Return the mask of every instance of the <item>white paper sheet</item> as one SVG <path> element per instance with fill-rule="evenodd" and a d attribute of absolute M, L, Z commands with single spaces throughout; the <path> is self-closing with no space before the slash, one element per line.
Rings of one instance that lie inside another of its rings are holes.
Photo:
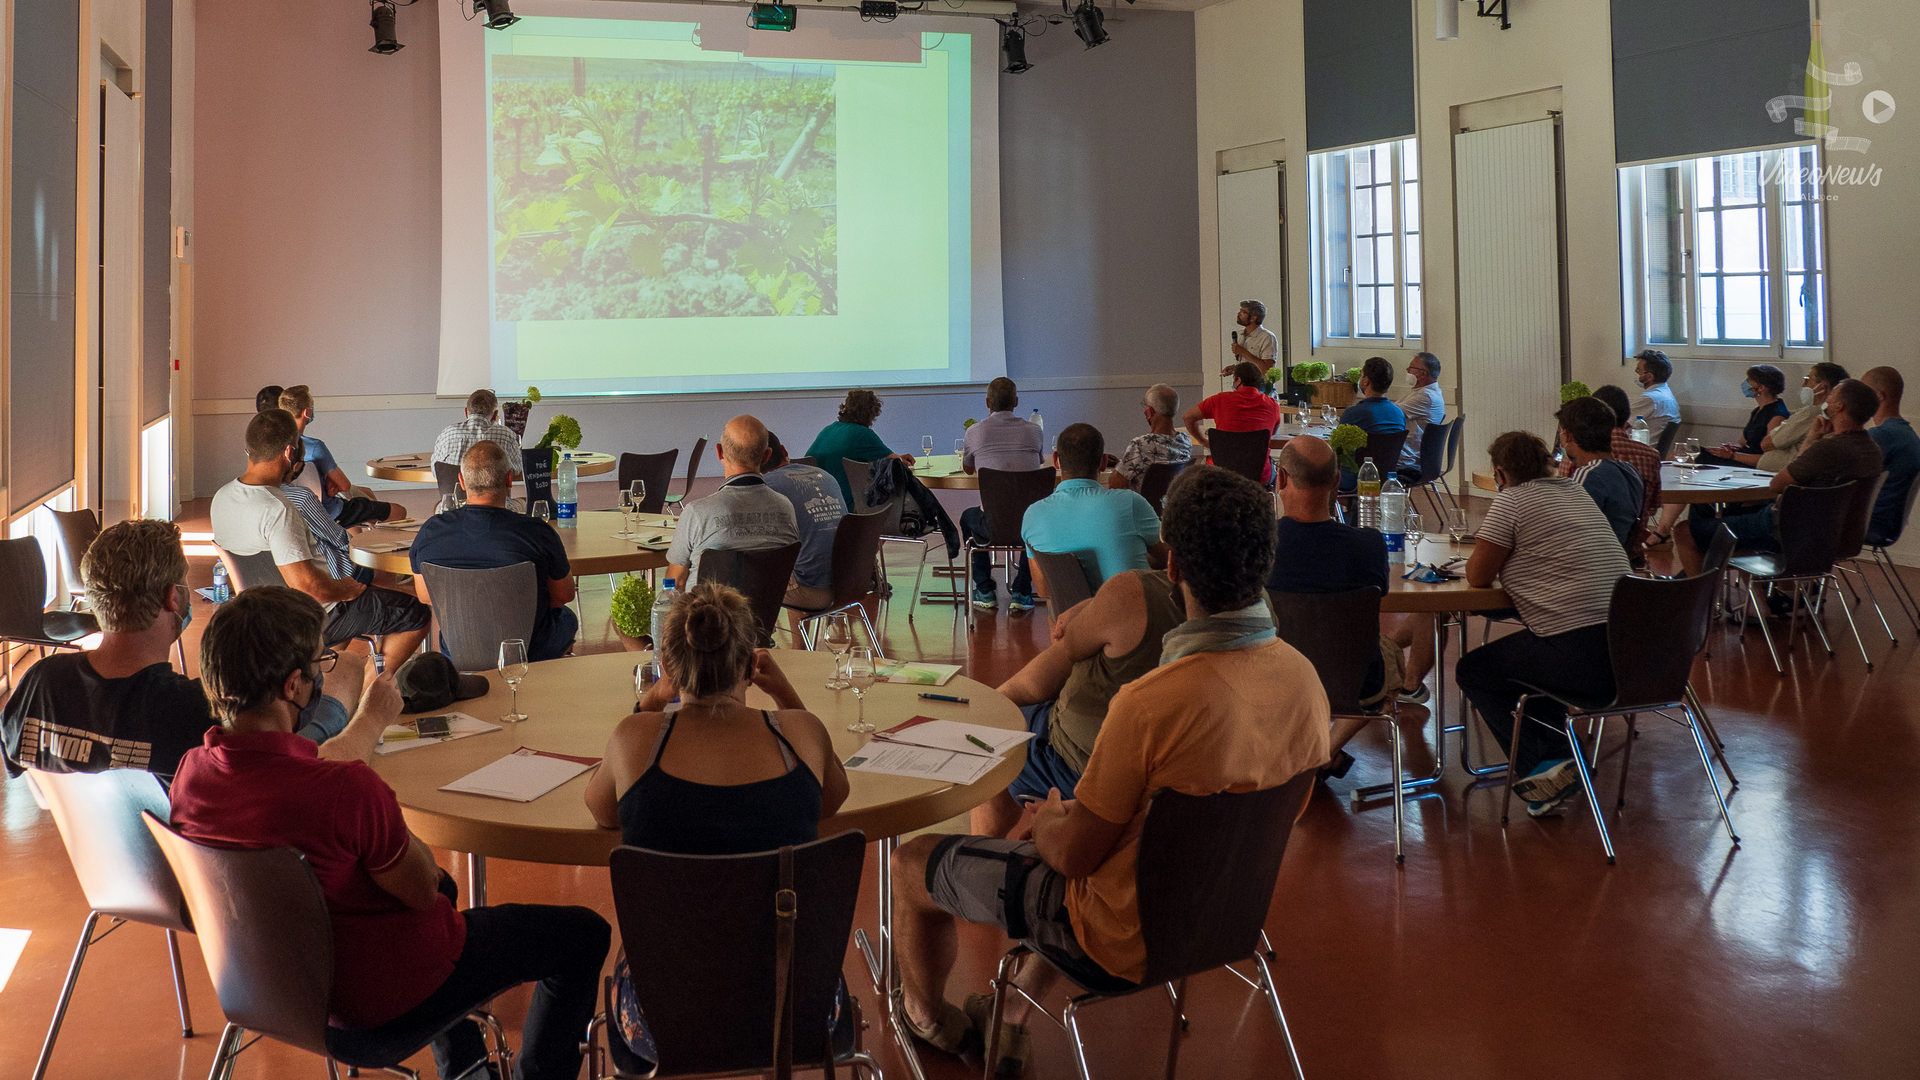
<path fill-rule="evenodd" d="M 1031 732 L 1008 730 L 947 720 L 936 720 L 916 717 L 914 721 L 877 733 L 874 740 L 937 749 L 974 756 L 1000 758 L 1009 750 L 1033 737 Z M 969 735 L 987 744 L 984 748 L 967 740 Z"/>
<path fill-rule="evenodd" d="M 442 791 L 467 793 L 529 803 L 594 767 L 577 760 L 540 754 L 530 748 L 523 747 L 498 760 L 442 787 Z"/>
<path fill-rule="evenodd" d="M 412 720 L 389 726 L 383 733 L 383 741 L 375 746 L 376 753 L 385 755 L 437 744 L 488 732 L 501 730 L 501 725 L 485 722 L 463 713 L 432 714 L 449 716 L 452 734 L 446 737 L 419 738 L 412 736 Z M 391 742 L 385 741 L 388 736 L 402 736 Z"/>
<path fill-rule="evenodd" d="M 1002 757 L 983 757 L 897 743 L 871 742 L 846 761 L 845 765 L 848 770 L 907 776 L 961 785 L 970 784 L 984 776 L 1002 761 Z"/>

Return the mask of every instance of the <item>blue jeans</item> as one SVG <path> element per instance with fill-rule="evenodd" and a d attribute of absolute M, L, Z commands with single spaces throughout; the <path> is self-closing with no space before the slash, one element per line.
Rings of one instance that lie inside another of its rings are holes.
<path fill-rule="evenodd" d="M 991 528 L 982 508 L 974 507 L 966 510 L 961 514 L 960 525 L 963 536 L 981 542 L 990 541 Z M 993 594 L 997 590 L 992 574 L 992 554 L 987 552 L 976 552 L 972 557 L 972 574 L 975 591 Z M 1017 555 L 1017 567 L 1009 584 L 1009 594 L 1016 596 L 1031 596 L 1032 590 L 1029 562 L 1024 549 Z"/>
<path fill-rule="evenodd" d="M 1770 505 L 1756 512 L 1715 517 L 1703 507 L 1697 506 L 1689 511 L 1687 524 L 1698 550 L 1704 554 L 1710 546 L 1713 536 L 1721 524 L 1725 524 L 1734 535 L 1737 550 L 1775 552 L 1779 550 L 1775 535 L 1776 509 Z"/>
<path fill-rule="evenodd" d="M 571 607 L 563 605 L 547 610 L 544 627 L 537 628 L 533 641 L 529 642 L 530 660 L 535 661 L 554 659 L 564 656 L 576 639 L 579 625 L 578 616 Z"/>

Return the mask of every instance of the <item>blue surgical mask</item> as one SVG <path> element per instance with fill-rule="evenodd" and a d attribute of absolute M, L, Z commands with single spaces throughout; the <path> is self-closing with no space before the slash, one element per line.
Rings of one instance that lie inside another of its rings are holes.
<path fill-rule="evenodd" d="M 1756 393 L 1752 384 L 1743 382 L 1741 387 L 1743 396 L 1749 399 L 1756 398 Z"/>
<path fill-rule="evenodd" d="M 191 590 L 184 586 L 178 586 L 185 592 L 180 620 L 179 630 L 176 634 L 176 639 L 184 634 L 184 630 L 192 623 L 193 613 L 191 602 L 192 594 Z"/>

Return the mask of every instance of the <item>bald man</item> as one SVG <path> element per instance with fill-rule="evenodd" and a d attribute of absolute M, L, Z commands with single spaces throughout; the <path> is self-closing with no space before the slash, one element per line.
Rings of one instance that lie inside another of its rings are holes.
<path fill-rule="evenodd" d="M 799 531 L 792 503 L 765 482 L 760 472 L 769 455 L 768 429 L 756 417 L 742 414 L 729 421 L 716 448 L 726 479 L 717 493 L 687 505 L 668 551 L 668 575 L 682 591 L 694 584 L 701 554 L 708 549 L 751 551 L 779 548 L 799 542 Z"/>

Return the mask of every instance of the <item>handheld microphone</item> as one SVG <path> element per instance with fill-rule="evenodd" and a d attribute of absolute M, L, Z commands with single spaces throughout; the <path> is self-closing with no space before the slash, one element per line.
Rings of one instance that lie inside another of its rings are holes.
<path fill-rule="evenodd" d="M 1238 339 L 1237 330 L 1235 331 L 1230 331 L 1230 338 L 1233 344 L 1238 344 Z"/>

